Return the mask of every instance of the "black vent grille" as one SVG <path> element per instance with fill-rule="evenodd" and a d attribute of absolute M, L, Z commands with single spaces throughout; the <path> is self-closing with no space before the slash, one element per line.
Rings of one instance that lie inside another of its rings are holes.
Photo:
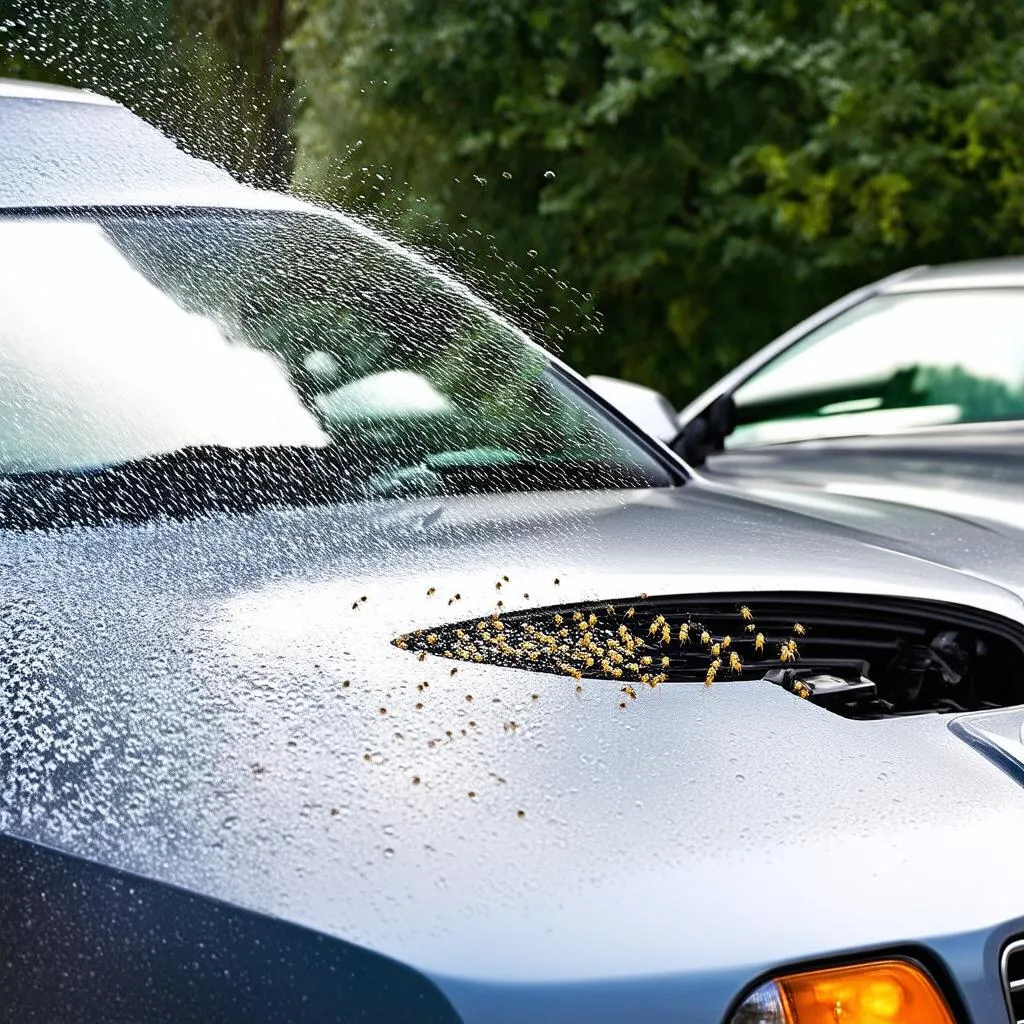
<path fill-rule="evenodd" d="M 1001 964 L 1001 974 L 1010 1012 L 1011 1019 L 1017 1024 L 1024 1024 L 1024 940 L 1017 940 L 1006 947 L 1003 952 Z"/>
<path fill-rule="evenodd" d="M 496 610 L 490 617 L 430 627 L 396 639 L 397 646 L 431 655 L 585 678 L 609 678 L 622 682 L 684 682 L 759 679 L 771 672 L 799 695 L 817 697 L 820 691 L 803 689 L 798 680 L 819 675 L 858 683 L 857 714 L 864 712 L 863 694 L 880 697 L 871 714 L 907 713 L 925 710 L 966 710 L 1024 702 L 1024 629 L 1017 623 L 967 607 L 940 602 L 889 597 L 787 592 L 754 594 L 726 593 L 631 599 L 517 611 Z"/>
<path fill-rule="evenodd" d="M 744 677 L 760 678 L 767 670 L 779 667 L 779 646 L 791 637 L 797 641 L 799 668 L 825 670 L 862 665 L 866 674 L 876 679 L 900 656 L 931 641 L 940 632 L 955 630 L 985 637 L 989 655 L 1000 654 L 1019 675 L 1024 647 L 1024 632 L 1014 624 L 985 613 L 945 603 L 892 598 L 818 594 L 778 593 L 759 595 L 698 595 L 671 602 L 651 602 L 648 608 L 662 610 L 671 621 L 685 617 L 701 623 L 715 636 L 730 634 L 737 640 L 738 608 L 750 607 L 757 629 L 766 637 L 765 657 L 758 658 L 755 651 L 744 659 Z M 673 677 L 681 680 L 701 678 L 699 665 L 687 664 L 685 657 Z M 740 647 L 745 654 L 750 650 L 749 635 L 741 624 Z M 794 636 L 794 626 L 803 626 L 804 636 Z"/>

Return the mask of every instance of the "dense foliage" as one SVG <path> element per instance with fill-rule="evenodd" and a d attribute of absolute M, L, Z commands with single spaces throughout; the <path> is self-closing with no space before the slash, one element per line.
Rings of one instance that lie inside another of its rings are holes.
<path fill-rule="evenodd" d="M 211 69 L 220 69 L 234 108 L 264 111 L 254 150 L 267 149 L 267 125 L 281 126 L 293 111 L 296 188 L 384 218 L 396 230 L 489 280 L 502 296 L 534 296 L 573 361 L 586 370 L 620 373 L 653 384 L 681 400 L 792 321 L 848 288 L 906 265 L 1021 251 L 1024 236 L 1024 9 L 1017 0 L 294 0 L 274 21 L 272 0 L 167 0 L 178 47 L 212 96 Z M 278 129 L 275 169 L 253 175 L 271 181 L 291 159 Z M 603 334 L 580 329 L 579 307 L 602 314 Z M 209 25 L 204 44 L 217 59 L 197 58 L 195 27 Z M 290 101 L 285 66 L 304 99 Z M 518 265 L 502 275 L 495 250 Z"/>

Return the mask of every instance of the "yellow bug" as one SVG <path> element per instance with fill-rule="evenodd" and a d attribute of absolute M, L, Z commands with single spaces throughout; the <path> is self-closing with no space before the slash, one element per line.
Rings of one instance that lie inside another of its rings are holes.
<path fill-rule="evenodd" d="M 730 652 L 729 660 L 730 668 L 733 673 L 738 673 L 742 672 L 743 667 L 741 658 L 737 652 L 734 650 Z"/>
<path fill-rule="evenodd" d="M 670 643 L 672 638 L 670 626 L 667 624 L 662 625 L 662 633 L 661 640 L 663 645 L 666 645 Z"/>
<path fill-rule="evenodd" d="M 564 620 L 562 615 L 556 613 L 553 618 L 553 621 L 556 626 L 561 626 Z"/>
<path fill-rule="evenodd" d="M 669 668 L 670 664 L 670 658 L 666 656 L 661 658 L 661 668 L 665 669 Z"/>
<path fill-rule="evenodd" d="M 793 693 L 805 700 L 810 697 L 811 691 L 810 687 L 804 682 L 798 680 L 793 683 L 792 689 Z"/>
<path fill-rule="evenodd" d="M 701 645 L 708 646 L 711 642 L 711 635 L 706 629 L 701 631 L 700 640 Z"/>
<path fill-rule="evenodd" d="M 649 666 L 653 664 L 653 658 L 649 656 L 643 656 L 640 660 L 640 664 L 645 666 Z"/>
<path fill-rule="evenodd" d="M 779 660 L 784 663 L 796 660 L 798 653 L 795 641 L 790 640 L 783 643 L 780 648 Z"/>
<path fill-rule="evenodd" d="M 705 678 L 705 686 L 709 686 L 713 684 L 721 667 L 721 659 L 717 658 L 712 661 L 707 670 Z"/>
<path fill-rule="evenodd" d="M 710 652 L 713 658 L 717 658 L 721 655 L 721 646 L 718 642 L 711 645 Z"/>
<path fill-rule="evenodd" d="M 679 644 L 684 644 L 688 642 L 689 638 L 689 629 L 688 625 L 684 623 L 679 626 L 678 637 Z"/>
<path fill-rule="evenodd" d="M 732 640 L 731 635 L 727 635 L 723 637 L 721 643 L 721 647 L 723 650 L 729 648 L 731 644 Z"/>
<path fill-rule="evenodd" d="M 625 617 L 631 619 L 635 616 L 635 607 L 629 607 L 625 613 Z"/>
<path fill-rule="evenodd" d="M 637 696 L 635 689 L 631 685 L 627 684 L 621 688 L 621 692 L 627 695 L 631 699 L 635 700 Z"/>
<path fill-rule="evenodd" d="M 426 638 L 426 643 L 429 645 L 433 645 L 437 643 L 439 638 L 436 633 L 429 633 Z"/>
<path fill-rule="evenodd" d="M 796 635 L 801 636 L 806 635 L 806 630 L 804 626 L 799 623 L 795 623 L 793 627 L 793 631 Z"/>
<path fill-rule="evenodd" d="M 745 605 L 740 607 L 739 612 L 741 617 L 745 622 L 749 622 L 753 621 L 753 614 L 748 606 Z"/>
<path fill-rule="evenodd" d="M 763 654 L 765 643 L 765 639 L 764 634 L 759 632 L 756 636 L 754 643 L 755 651 Z"/>

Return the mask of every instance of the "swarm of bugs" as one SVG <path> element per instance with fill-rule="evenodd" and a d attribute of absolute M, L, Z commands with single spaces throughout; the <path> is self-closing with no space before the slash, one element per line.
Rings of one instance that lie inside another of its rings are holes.
<path fill-rule="evenodd" d="M 702 679 L 707 687 L 720 680 L 759 675 L 772 666 L 794 664 L 801 657 L 796 637 L 806 638 L 807 628 L 797 621 L 784 635 L 771 634 L 759 627 L 754 612 L 747 604 L 737 607 L 735 632 L 713 630 L 690 615 L 643 609 L 644 595 L 633 605 L 617 610 L 614 604 L 592 609 L 564 608 L 508 613 L 497 611 L 478 620 L 445 625 L 400 636 L 393 641 L 397 647 L 415 652 L 421 660 L 429 654 L 466 662 L 497 664 L 565 675 L 578 683 L 591 677 L 620 681 L 620 691 L 631 698 L 636 684 L 654 687 L 677 678 Z"/>

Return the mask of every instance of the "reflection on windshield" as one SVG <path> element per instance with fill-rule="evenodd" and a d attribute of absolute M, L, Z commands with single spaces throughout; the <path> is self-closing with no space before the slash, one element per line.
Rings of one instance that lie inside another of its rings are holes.
<path fill-rule="evenodd" d="M 414 258 L 333 216 L 301 213 L 192 212 L 179 214 L 100 216 L 90 219 L 25 219 L 0 222 L 0 473 L 23 486 L 69 495 L 62 477 L 121 492 L 129 478 L 151 488 L 153 472 L 166 478 L 170 457 L 183 479 L 229 465 L 234 478 L 230 507 L 246 506 L 281 489 L 268 486 L 269 476 L 287 467 L 295 504 L 316 493 L 340 500 L 338 486 L 318 487 L 313 477 L 329 474 L 353 497 L 482 489 L 501 490 L 660 485 L 671 482 L 654 458 L 596 414 L 539 352 L 479 303 Z M 254 494 L 237 494 L 239 475 Z"/>
<path fill-rule="evenodd" d="M 890 431 L 941 424 L 1024 418 L 1024 293 L 1011 289 L 892 294 L 869 299 L 809 335 L 749 378 L 734 394 L 740 426 L 728 440 L 728 447 L 800 438 Z"/>
<path fill-rule="evenodd" d="M 0 398 L 6 423 L 0 434 L 0 464 L 6 473 L 103 465 L 202 443 L 247 447 L 271 444 L 325 444 L 328 439 L 294 393 L 278 360 L 254 348 L 230 344 L 218 324 L 204 314 L 189 312 L 144 277 L 110 241 L 98 225 L 24 222 L 4 225 L 0 264 L 3 296 L 0 356 Z"/>

